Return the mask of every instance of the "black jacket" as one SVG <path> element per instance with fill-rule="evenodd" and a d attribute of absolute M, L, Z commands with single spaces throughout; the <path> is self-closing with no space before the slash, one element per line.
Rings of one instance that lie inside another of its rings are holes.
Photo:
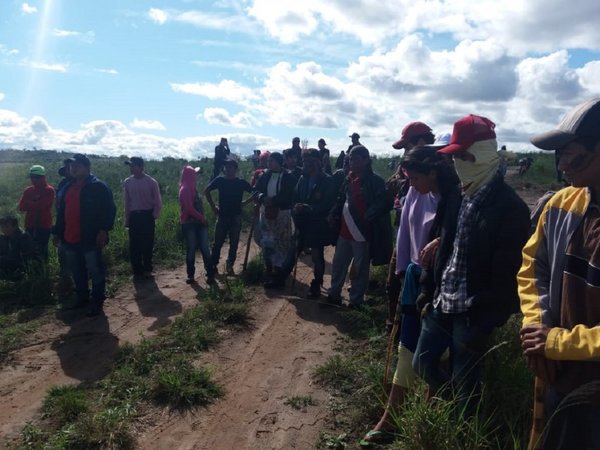
<path fill-rule="evenodd" d="M 370 256 L 372 265 L 388 265 L 393 251 L 391 218 L 389 213 L 393 206 L 393 202 L 386 190 L 385 181 L 369 169 L 361 179 L 361 192 L 367 204 L 366 216 L 362 218 L 355 216 L 355 222 L 369 243 Z M 348 178 L 346 178 L 331 213 L 335 217 L 341 217 L 344 204 L 348 195 Z"/>
<path fill-rule="evenodd" d="M 476 222 L 467 244 L 467 295 L 474 298 L 469 313 L 472 318 L 489 327 L 500 326 L 505 323 L 509 316 L 519 310 L 519 301 L 516 276 L 522 261 L 522 250 L 529 236 L 530 221 L 528 208 L 521 198 L 504 181 L 500 175 L 493 180 L 491 190 L 483 201 L 476 213 Z M 435 289 L 432 298 L 436 297 L 439 293 L 443 272 L 447 265 L 451 256 L 457 229 L 458 215 L 462 199 L 459 194 L 449 198 L 441 227 L 440 244 L 434 263 L 433 274 Z"/>
<path fill-rule="evenodd" d="M 331 245 L 334 241 L 334 236 L 335 231 L 331 229 L 327 221 L 327 216 L 333 205 L 335 198 L 335 193 L 332 187 L 332 178 L 324 173 L 322 171 L 317 178 L 316 183 L 312 189 L 309 189 L 309 178 L 303 175 L 300 179 L 294 191 L 294 204 L 299 203 L 310 205 L 310 211 L 294 215 L 295 222 L 300 232 L 300 239 L 303 246 L 308 247 Z"/>
<path fill-rule="evenodd" d="M 295 186 L 295 181 L 293 176 L 285 170 L 282 170 L 279 191 L 273 198 L 273 206 L 277 207 L 281 210 L 286 210 L 292 207 L 293 194 Z M 267 189 L 269 181 L 273 172 L 269 170 L 265 170 L 261 176 L 258 179 L 256 183 L 255 190 L 260 194 L 259 199 L 260 203 L 264 203 L 264 198 L 267 194 Z"/>
<path fill-rule="evenodd" d="M 102 230 L 107 232 L 113 229 L 116 213 L 116 209 L 112 192 L 106 184 L 91 174 L 86 180 L 80 195 L 80 221 L 81 237 L 80 244 L 86 248 L 94 248 L 96 245 L 96 240 L 98 233 Z M 64 193 L 57 206 L 57 212 L 56 223 L 52 233 L 56 235 L 64 242 L 65 220 L 65 198 L 68 191 L 73 185 L 74 181 L 66 185 Z"/>
<path fill-rule="evenodd" d="M 14 235 L 9 237 L 4 235 L 0 235 L 0 279 L 15 279 L 20 277 L 22 273 L 27 271 L 28 263 L 35 259 L 36 255 L 34 245 L 31 236 L 20 229 L 17 229 Z"/>

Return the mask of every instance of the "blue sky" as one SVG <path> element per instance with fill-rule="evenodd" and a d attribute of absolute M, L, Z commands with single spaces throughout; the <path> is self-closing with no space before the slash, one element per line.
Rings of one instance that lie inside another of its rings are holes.
<path fill-rule="evenodd" d="M 227 136 L 234 151 L 246 155 L 253 149 L 284 149 L 294 136 L 299 136 L 313 146 L 323 136 L 334 154 L 348 146 L 350 132 L 360 132 L 363 143 L 375 153 L 389 153 L 403 126 L 412 120 L 424 120 L 438 133 L 450 132 L 454 121 L 470 112 L 487 116 L 497 124 L 498 142 L 516 150 L 529 150 L 528 137 L 555 124 L 566 109 L 587 98 L 600 96 L 600 2 L 588 0 L 571 1 L 569 9 L 559 0 L 512 2 L 508 6 L 494 0 L 366 0 L 294 1 L 242 0 L 198 1 L 81 0 L 1 0 L 0 5 L 0 148 L 53 148 L 104 154 L 140 154 L 147 157 L 210 155 L 221 136 Z"/>

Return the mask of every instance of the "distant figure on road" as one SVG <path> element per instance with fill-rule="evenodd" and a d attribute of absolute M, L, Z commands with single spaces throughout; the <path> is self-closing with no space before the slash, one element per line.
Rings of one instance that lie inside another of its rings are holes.
<path fill-rule="evenodd" d="M 300 138 L 298 137 L 294 137 L 292 141 L 292 147 L 285 150 L 284 150 L 283 154 L 285 155 L 293 153 L 295 155 L 296 161 L 296 165 L 301 165 L 302 161 L 301 159 L 302 157 L 302 148 L 300 144 Z"/>
<path fill-rule="evenodd" d="M 31 181 L 31 185 L 25 189 L 19 202 L 19 210 L 25 213 L 25 230 L 32 237 L 37 253 L 45 263 L 48 259 L 48 244 L 52 227 L 52 209 L 55 196 L 55 192 L 53 187 L 46 182 L 46 172 L 44 167 L 40 165 L 33 165 L 29 170 L 29 176 Z"/>
<path fill-rule="evenodd" d="M 346 155 L 345 151 L 342 150 L 336 160 L 335 166 L 336 170 L 338 170 L 343 169 L 345 160 L 346 159 Z"/>
<path fill-rule="evenodd" d="M 162 206 L 162 201 L 159 186 L 156 180 L 144 172 L 144 160 L 140 157 L 133 157 L 124 163 L 129 166 L 131 175 L 124 180 L 124 217 L 125 225 L 129 231 L 129 244 L 130 260 L 134 276 L 152 277 L 153 268 L 152 262 L 155 230 L 155 221 L 159 216 Z"/>
<path fill-rule="evenodd" d="M 215 147 L 214 154 L 214 162 L 213 179 L 219 176 L 223 169 L 226 158 L 230 155 L 230 151 L 226 137 L 222 137 L 219 144 Z"/>
<path fill-rule="evenodd" d="M 85 154 L 75 154 L 70 164 L 70 171 L 73 179 L 66 187 L 58 208 L 56 223 L 53 231 L 55 244 L 64 245 L 67 263 L 72 273 L 76 291 L 77 302 L 74 307 L 84 307 L 90 303 L 89 317 L 103 314 L 103 304 L 105 300 L 106 275 L 102 257 L 102 250 L 109 242 L 108 232 L 112 230 L 114 224 L 116 209 L 112 193 L 106 184 L 90 173 L 91 162 Z M 91 295 L 88 284 L 88 277 L 91 278 Z"/>
<path fill-rule="evenodd" d="M 326 146 L 326 142 L 323 138 L 319 138 L 318 143 L 319 153 L 321 161 L 321 165 L 325 173 L 332 176 L 332 171 L 330 159 L 330 151 Z"/>
<path fill-rule="evenodd" d="M 360 142 L 360 136 L 358 133 L 354 132 L 349 136 L 351 139 L 351 143 L 348 147 L 346 154 L 349 155 L 350 150 L 355 146 L 359 145 L 363 145 Z"/>

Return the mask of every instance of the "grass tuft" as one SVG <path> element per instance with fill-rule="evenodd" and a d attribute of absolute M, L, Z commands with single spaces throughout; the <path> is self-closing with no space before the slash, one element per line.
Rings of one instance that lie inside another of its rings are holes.
<path fill-rule="evenodd" d="M 44 401 L 42 408 L 43 416 L 56 421 L 61 425 L 74 421 L 82 414 L 86 413 L 89 407 L 85 391 L 76 386 L 57 386 L 50 389 Z"/>

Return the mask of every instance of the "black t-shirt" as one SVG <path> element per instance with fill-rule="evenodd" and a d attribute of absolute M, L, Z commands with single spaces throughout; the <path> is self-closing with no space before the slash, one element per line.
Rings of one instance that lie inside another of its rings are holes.
<path fill-rule="evenodd" d="M 209 191 L 218 190 L 219 194 L 219 216 L 235 216 L 241 214 L 241 204 L 244 191 L 249 193 L 252 192 L 252 188 L 248 182 L 237 177 L 232 179 L 228 179 L 222 176 L 219 176 L 211 181 L 207 188 Z"/>

